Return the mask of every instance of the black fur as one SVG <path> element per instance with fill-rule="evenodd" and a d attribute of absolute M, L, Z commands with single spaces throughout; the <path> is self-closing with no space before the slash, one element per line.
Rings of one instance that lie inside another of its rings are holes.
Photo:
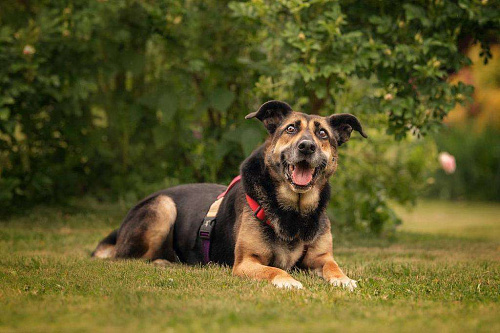
<path fill-rule="evenodd" d="M 329 120 L 330 124 L 335 131 L 337 135 L 336 139 L 339 146 L 348 141 L 350 137 L 351 133 L 353 129 L 357 131 L 365 138 L 368 136 L 365 134 L 359 121 L 356 117 L 350 114 L 335 114 L 331 116 L 330 115 Z"/>
<path fill-rule="evenodd" d="M 247 115 L 244 119 L 250 119 L 256 117 L 262 122 L 270 134 L 273 134 L 281 121 L 293 112 L 291 107 L 287 103 L 280 101 L 273 100 L 265 103 L 256 111 Z"/>

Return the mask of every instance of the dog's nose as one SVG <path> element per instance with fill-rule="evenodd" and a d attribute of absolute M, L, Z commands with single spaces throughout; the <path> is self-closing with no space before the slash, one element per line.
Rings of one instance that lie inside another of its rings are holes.
<path fill-rule="evenodd" d="M 298 147 L 299 151 L 304 154 L 307 155 L 313 154 L 315 152 L 316 148 L 316 144 L 311 140 L 303 140 L 299 143 Z"/>

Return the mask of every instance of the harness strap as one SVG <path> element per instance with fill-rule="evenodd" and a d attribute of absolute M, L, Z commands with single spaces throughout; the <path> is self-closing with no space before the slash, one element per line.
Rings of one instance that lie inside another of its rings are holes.
<path fill-rule="evenodd" d="M 261 221 L 272 227 L 273 227 L 269 220 L 266 217 L 265 211 L 262 208 L 257 201 L 252 198 L 247 194 L 245 194 L 246 198 L 246 200 L 250 208 L 254 213 L 254 216 Z"/>
<path fill-rule="evenodd" d="M 235 177 L 228 186 L 225 191 L 218 196 L 217 199 L 220 199 L 224 197 L 230 190 L 233 187 L 239 182 L 241 181 L 241 175 L 239 175 Z"/>
<path fill-rule="evenodd" d="M 225 196 L 241 179 L 241 175 L 239 175 L 233 179 L 224 192 L 218 195 L 216 200 L 211 205 L 208 212 L 205 217 L 203 223 L 200 228 L 199 232 L 199 236 L 202 242 L 203 262 L 206 264 L 210 262 L 210 245 L 212 229 L 214 228 L 216 220 L 216 216 L 218 212 L 220 206 Z"/>
<path fill-rule="evenodd" d="M 210 252 L 210 246 L 211 234 L 212 230 L 215 225 L 215 219 L 221 203 L 222 203 L 224 197 L 220 197 L 211 205 L 202 225 L 200 228 L 199 234 L 202 244 L 203 260 L 206 265 L 210 260 L 209 254 Z"/>

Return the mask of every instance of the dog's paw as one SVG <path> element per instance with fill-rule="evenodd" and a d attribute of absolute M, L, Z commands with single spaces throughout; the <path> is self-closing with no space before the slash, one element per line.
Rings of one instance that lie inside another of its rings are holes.
<path fill-rule="evenodd" d="M 276 287 L 278 288 L 291 289 L 295 288 L 298 289 L 303 289 L 303 285 L 298 281 L 290 277 L 281 277 L 277 276 L 272 280 L 272 284 Z"/>
<path fill-rule="evenodd" d="M 349 291 L 353 291 L 356 287 L 357 289 L 357 281 L 351 279 L 346 276 L 345 276 L 341 278 L 331 278 L 329 281 L 329 283 L 336 287 L 339 286 L 349 290 Z"/>
<path fill-rule="evenodd" d="M 157 259 L 152 262 L 153 264 L 154 265 L 160 267 L 167 267 L 173 265 L 170 261 L 163 259 Z"/>

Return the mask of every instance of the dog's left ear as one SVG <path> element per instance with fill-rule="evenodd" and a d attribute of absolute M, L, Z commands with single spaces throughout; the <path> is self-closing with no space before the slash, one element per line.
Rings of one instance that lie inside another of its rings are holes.
<path fill-rule="evenodd" d="M 281 101 L 272 100 L 267 102 L 260 106 L 258 110 L 247 115 L 244 119 L 250 119 L 256 117 L 262 122 L 270 134 L 273 134 L 279 125 L 292 111 L 291 106 L 286 103 Z"/>
<path fill-rule="evenodd" d="M 351 133 L 353 129 L 360 133 L 365 139 L 368 136 L 365 134 L 359 121 L 354 115 L 350 114 L 335 114 L 327 118 L 330 124 L 338 136 L 337 142 L 339 146 L 348 141 L 350 138 Z"/>

